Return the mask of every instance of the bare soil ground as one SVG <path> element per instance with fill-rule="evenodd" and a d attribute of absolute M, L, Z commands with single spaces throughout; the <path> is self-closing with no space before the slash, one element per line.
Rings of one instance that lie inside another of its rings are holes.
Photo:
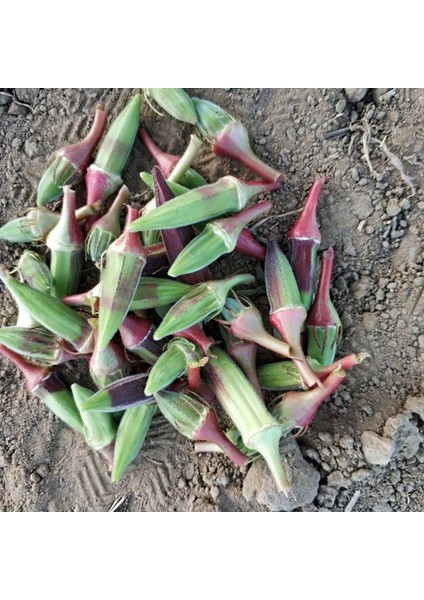
<path fill-rule="evenodd" d="M 366 350 L 372 359 L 348 373 L 345 385 L 325 403 L 307 434 L 283 449 L 295 483 L 296 498 L 286 501 L 276 498 L 261 462 L 253 465 L 247 474 L 238 472 L 221 455 L 195 455 L 191 444 L 176 433 L 158 416 L 141 453 L 121 482 L 111 485 L 103 459 L 86 447 L 84 441 L 50 414 L 44 406 L 26 392 L 23 380 L 9 362 L 0 360 L 0 511 L 15 511 L 235 511 L 302 510 L 318 511 L 420 511 L 424 509 L 424 402 L 421 385 L 424 356 L 424 276 L 423 272 L 424 170 L 424 91 L 417 89 L 369 90 L 364 97 L 339 89 L 195 89 L 188 93 L 215 101 L 248 125 L 254 149 L 267 161 L 286 172 L 290 182 L 272 197 L 275 216 L 300 208 L 315 178 L 328 176 L 319 211 L 324 247 L 334 246 L 336 254 L 333 298 L 344 324 L 344 340 L 338 355 Z M 0 89 L 0 224 L 23 213 L 35 203 L 35 189 L 48 157 L 54 150 L 81 137 L 87 131 L 95 104 L 101 100 L 114 117 L 134 92 L 126 89 Z M 182 153 L 191 129 L 167 117 L 160 118 L 144 104 L 142 119 L 160 146 L 171 153 Z M 153 165 L 138 140 L 123 178 L 140 207 L 147 195 L 137 174 Z M 248 177 L 248 173 L 228 161 L 217 159 L 205 148 L 196 166 L 210 181 L 226 173 Z M 256 231 L 260 239 L 277 239 L 285 250 L 286 234 L 295 219 L 295 214 L 271 219 Z M 214 270 L 217 277 L 242 266 L 257 274 L 259 286 L 264 282 L 253 260 L 222 260 Z M 0 243 L 0 261 L 13 268 L 24 246 Z M 15 308 L 7 292 L 1 288 L 1 325 L 14 324 Z M 86 373 L 84 362 L 77 367 L 61 369 L 65 379 L 83 381 Z M 263 287 L 259 289 L 255 302 L 265 307 L 266 299 Z M 329 140 L 326 134 L 347 128 Z"/>

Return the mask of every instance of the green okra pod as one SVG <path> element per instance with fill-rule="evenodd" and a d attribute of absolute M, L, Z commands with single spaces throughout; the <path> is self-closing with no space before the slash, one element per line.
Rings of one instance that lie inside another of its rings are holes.
<path fill-rule="evenodd" d="M 192 326 L 217 316 L 223 309 L 228 294 L 232 288 L 243 283 L 250 284 L 255 281 L 254 277 L 246 274 L 230 276 L 219 281 L 208 281 L 193 286 L 189 293 L 185 295 L 175 304 L 171 308 L 165 316 L 155 333 L 155 339 L 161 339 L 174 333 L 182 331 Z"/>
<path fill-rule="evenodd" d="M 129 225 L 138 214 L 135 209 L 128 207 L 127 221 L 123 234 L 114 242 L 110 245 L 105 255 L 105 265 L 101 272 L 100 282 L 101 286 L 99 308 L 98 338 L 97 343 L 99 351 L 104 350 L 117 332 L 129 310 L 137 289 L 146 261 L 146 257 L 138 234 L 129 232 Z"/>
<path fill-rule="evenodd" d="M 214 183 L 187 192 L 167 202 L 163 205 L 137 219 L 130 227 L 130 231 L 142 231 L 152 229 L 171 229 L 203 222 L 220 216 L 224 214 L 237 212 L 245 208 L 249 200 L 257 194 L 275 190 L 277 186 L 273 183 L 255 182 L 246 182 L 231 176 L 226 176 Z"/>
<path fill-rule="evenodd" d="M 176 338 L 167 345 L 165 350 L 152 367 L 147 380 L 145 389 L 145 393 L 148 397 L 167 387 L 177 379 L 185 375 L 189 367 L 203 366 L 207 362 L 207 358 L 201 355 L 201 353 L 194 344 L 182 338 Z"/>
<path fill-rule="evenodd" d="M 124 474 L 128 467 L 136 457 L 144 443 L 157 407 L 154 403 L 142 406 L 137 406 L 126 410 L 119 424 L 115 445 L 113 466 L 111 478 L 113 482 L 118 481 Z"/>
<path fill-rule="evenodd" d="M 103 453 L 111 465 L 113 458 L 113 446 L 117 431 L 117 425 L 111 414 L 107 413 L 80 411 L 81 418 L 83 423 L 83 433 L 86 443 L 92 448 Z M 83 403 L 93 396 L 93 392 L 75 383 L 71 385 L 73 398 L 79 410 Z"/>
<path fill-rule="evenodd" d="M 160 107 L 176 119 L 194 125 L 197 123 L 197 116 L 195 108 L 191 99 L 183 89 L 179 88 L 146 88 L 144 92 L 146 100 L 150 105 L 149 99 L 153 99 Z"/>
<path fill-rule="evenodd" d="M 75 193 L 69 186 L 65 186 L 63 190 L 64 196 L 63 200 L 62 211 L 59 222 L 49 234 L 46 240 L 46 244 L 51 253 L 50 268 L 53 278 L 53 295 L 59 298 L 75 293 L 78 287 L 82 268 L 84 251 L 84 237 L 80 229 L 75 216 L 76 201 L 75 197 Z"/>
<path fill-rule="evenodd" d="M 267 410 L 264 403 L 237 365 L 233 362 L 225 352 L 218 347 L 214 347 L 214 356 L 211 356 L 205 368 L 207 380 L 222 406 L 240 433 L 247 448 L 258 451 L 262 455 L 269 467 L 279 490 L 287 493 L 290 487 L 282 465 L 279 449 L 279 442 L 282 435 L 282 429 L 276 420 Z"/>
<path fill-rule="evenodd" d="M 92 351 L 93 345 L 93 333 L 91 328 L 87 321 L 79 314 L 56 298 L 44 292 L 32 288 L 8 276 L 4 268 L 0 266 L 0 277 L 4 282 L 6 286 L 16 300 L 22 304 L 36 321 L 48 330 L 67 341 L 80 353 L 88 353 Z"/>

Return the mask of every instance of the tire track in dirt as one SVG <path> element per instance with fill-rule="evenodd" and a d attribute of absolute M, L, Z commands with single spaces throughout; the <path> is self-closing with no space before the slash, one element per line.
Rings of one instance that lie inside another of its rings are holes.
<path fill-rule="evenodd" d="M 106 480 L 104 476 L 105 466 L 97 455 L 89 450 L 82 466 L 76 475 L 76 481 L 78 482 L 81 493 L 88 506 L 96 505 L 100 504 L 105 505 L 109 503 L 113 496 L 112 484 Z"/>

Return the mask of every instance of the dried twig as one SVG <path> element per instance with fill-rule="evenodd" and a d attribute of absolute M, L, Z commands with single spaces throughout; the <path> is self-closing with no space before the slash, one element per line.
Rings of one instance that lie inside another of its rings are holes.
<path fill-rule="evenodd" d="M 352 512 L 354 507 L 356 504 L 361 494 L 362 493 L 358 490 L 356 490 L 351 499 L 347 505 L 344 511 L 345 512 Z"/>
<path fill-rule="evenodd" d="M 406 174 L 403 164 L 399 157 L 389 150 L 384 138 L 381 142 L 374 138 L 374 141 L 379 144 L 381 149 L 387 157 L 392 165 L 398 170 L 402 179 L 408 186 L 411 190 L 411 196 L 415 196 L 416 190 L 411 177 Z"/>
<path fill-rule="evenodd" d="M 254 230 L 262 225 L 269 220 L 277 219 L 281 219 L 291 215 L 296 214 L 302 211 L 303 210 L 302 208 L 291 211 L 275 215 L 271 215 L 259 221 L 251 227 L 250 228 L 251 231 L 255 231 Z"/>

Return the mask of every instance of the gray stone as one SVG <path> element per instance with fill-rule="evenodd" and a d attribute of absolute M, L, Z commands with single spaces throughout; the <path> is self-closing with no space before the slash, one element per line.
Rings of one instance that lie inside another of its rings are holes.
<path fill-rule="evenodd" d="M 6 93 L 0 92 L 0 106 L 2 106 L 8 104 L 12 101 L 12 97 Z"/>
<path fill-rule="evenodd" d="M 343 113 L 346 107 L 346 100 L 343 96 L 337 103 L 335 109 L 336 107 L 336 111 L 338 114 Z"/>
<path fill-rule="evenodd" d="M 249 502 L 255 500 L 272 511 L 284 511 L 289 512 L 297 508 L 311 503 L 317 495 L 320 476 L 317 470 L 303 458 L 296 440 L 290 440 L 282 446 L 281 453 L 285 470 L 292 487 L 287 496 L 283 493 L 278 492 L 271 474 L 264 460 L 256 460 L 249 470 L 244 480 L 243 489 L 243 496 Z"/>
<path fill-rule="evenodd" d="M 356 250 L 352 244 L 352 242 L 348 240 L 344 245 L 344 246 L 343 250 L 346 255 L 354 257 L 356 256 Z"/>
<path fill-rule="evenodd" d="M 42 151 L 39 145 L 35 142 L 31 140 L 27 140 L 25 144 L 25 152 L 30 158 L 34 158 L 41 155 Z"/>
<path fill-rule="evenodd" d="M 361 436 L 362 450 L 365 458 L 368 464 L 385 466 L 389 463 L 394 451 L 394 442 L 390 439 L 384 438 L 371 431 L 365 431 Z"/>
<path fill-rule="evenodd" d="M 219 498 L 220 494 L 220 491 L 218 487 L 216 486 L 212 486 L 210 490 L 210 494 L 212 499 L 215 501 Z"/>
<path fill-rule="evenodd" d="M 399 205 L 404 210 L 409 210 L 411 207 L 411 202 L 409 201 L 410 200 L 406 198 L 402 200 Z"/>
<path fill-rule="evenodd" d="M 390 198 L 387 204 L 386 212 L 389 217 L 393 217 L 397 215 L 401 212 L 401 209 L 398 203 L 398 202 L 397 198 L 391 197 L 393 198 Z"/>
<path fill-rule="evenodd" d="M 366 332 L 370 332 L 374 331 L 377 325 L 378 321 L 378 317 L 375 313 L 371 313 L 367 312 L 362 315 L 362 318 L 363 326 Z"/>
<path fill-rule="evenodd" d="M 41 88 L 15 88 L 15 94 L 19 101 L 32 105 L 35 101 L 39 94 Z"/>
<path fill-rule="evenodd" d="M 361 468 L 356 470 L 351 473 L 351 478 L 354 482 L 358 483 L 361 482 L 370 476 L 371 472 L 369 469 Z"/>
<path fill-rule="evenodd" d="M 344 434 L 340 439 L 339 444 L 341 447 L 348 450 L 353 449 L 354 445 L 354 439 L 351 435 L 347 434 Z"/>
<path fill-rule="evenodd" d="M 390 505 L 386 502 L 382 502 L 373 506 L 372 511 L 375 512 L 393 512 L 393 510 Z"/>
<path fill-rule="evenodd" d="M 415 287 L 424 287 L 424 277 L 416 277 L 415 279 L 414 277 L 413 283 Z"/>
<path fill-rule="evenodd" d="M 25 107 L 13 101 L 10 105 L 8 112 L 9 115 L 16 116 L 24 116 L 28 114 L 28 109 Z"/>
<path fill-rule="evenodd" d="M 339 471 L 334 471 L 328 475 L 327 482 L 328 486 L 338 488 L 343 488 L 347 489 L 350 486 L 352 482 L 347 478 Z"/>
<path fill-rule="evenodd" d="M 348 288 L 345 278 L 341 275 L 337 277 L 334 283 L 335 288 L 340 291 L 344 291 Z"/>
<path fill-rule="evenodd" d="M 365 96 L 368 91 L 368 88 L 345 88 L 344 90 L 347 100 L 352 103 L 356 103 L 362 100 Z"/>
<path fill-rule="evenodd" d="M 384 429 L 384 436 L 392 438 L 395 448 L 395 452 L 405 458 L 412 458 L 417 453 L 421 443 L 423 440 L 418 428 L 409 418 L 407 414 L 400 414 L 387 419 Z"/>
<path fill-rule="evenodd" d="M 424 398 L 420 397 L 416 397 L 410 396 L 405 403 L 404 410 L 409 413 L 417 414 L 423 422 L 424 420 Z"/>
<path fill-rule="evenodd" d="M 335 501 L 338 494 L 338 490 L 336 488 L 328 486 L 322 486 L 319 491 L 317 498 L 318 503 L 322 506 L 329 508 L 333 507 Z"/>
<path fill-rule="evenodd" d="M 365 194 L 361 194 L 352 199 L 353 200 L 351 209 L 353 213 L 359 220 L 363 220 L 371 216 L 374 211 L 374 207 L 371 198 Z"/>
<path fill-rule="evenodd" d="M 14 138 L 12 142 L 12 148 L 14 148 L 19 149 L 22 145 L 22 140 L 19 138 Z"/>

